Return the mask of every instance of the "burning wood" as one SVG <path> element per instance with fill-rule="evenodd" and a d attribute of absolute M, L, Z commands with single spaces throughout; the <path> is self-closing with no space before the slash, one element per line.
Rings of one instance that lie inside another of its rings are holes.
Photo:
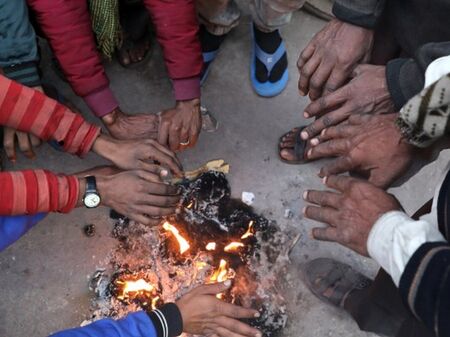
<path fill-rule="evenodd" d="M 273 223 L 253 212 L 251 208 L 240 201 L 231 199 L 230 189 L 224 174 L 217 172 L 208 172 L 193 181 L 183 183 L 184 189 L 182 213 L 164 222 L 161 229 L 152 228 L 126 221 L 118 224 L 114 232 L 121 244 L 111 257 L 112 277 L 108 277 L 106 272 L 96 281 L 97 307 L 93 318 L 106 316 L 120 318 L 129 312 L 145 308 L 151 308 L 176 299 L 199 284 L 221 282 L 230 279 L 234 280 L 232 288 L 217 297 L 225 301 L 260 309 L 261 318 L 248 322 L 262 330 L 264 336 L 273 337 L 284 327 L 287 317 L 285 313 L 284 302 L 275 285 L 279 283 L 278 272 L 274 267 L 278 257 L 288 241 Z"/>

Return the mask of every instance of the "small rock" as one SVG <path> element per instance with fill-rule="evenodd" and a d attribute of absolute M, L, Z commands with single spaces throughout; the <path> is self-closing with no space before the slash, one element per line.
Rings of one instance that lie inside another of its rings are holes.
<path fill-rule="evenodd" d="M 249 192 L 247 192 L 243 191 L 242 194 L 241 198 L 242 202 L 250 206 L 252 205 L 255 199 L 255 195 L 253 193 Z"/>
<path fill-rule="evenodd" d="M 284 218 L 288 219 L 292 219 L 294 215 L 292 211 L 289 209 L 285 209 L 284 214 Z"/>
<path fill-rule="evenodd" d="M 89 224 L 85 226 L 84 227 L 84 234 L 88 237 L 92 237 L 94 236 L 96 231 L 95 229 L 95 225 L 93 224 Z"/>

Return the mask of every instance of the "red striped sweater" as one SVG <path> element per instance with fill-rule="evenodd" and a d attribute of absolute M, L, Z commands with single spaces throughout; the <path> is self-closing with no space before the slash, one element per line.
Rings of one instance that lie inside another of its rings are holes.
<path fill-rule="evenodd" d="M 52 139 L 58 141 L 67 152 L 81 156 L 89 152 L 100 132 L 100 128 L 88 123 L 79 115 L 72 112 L 66 107 L 49 98 L 40 92 L 24 86 L 5 77 L 0 75 L 0 125 L 7 126 L 33 134 L 45 141 Z M 28 170 L 16 172 L 0 172 L 0 215 L 34 214 L 40 212 L 68 212 L 76 206 L 79 192 L 79 180 L 74 176 L 56 175 L 50 172 L 42 170 Z"/>

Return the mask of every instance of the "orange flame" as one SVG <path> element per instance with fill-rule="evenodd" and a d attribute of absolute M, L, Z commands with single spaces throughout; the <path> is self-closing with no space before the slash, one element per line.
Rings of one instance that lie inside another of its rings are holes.
<path fill-rule="evenodd" d="M 200 270 L 204 268 L 209 264 L 205 263 L 207 262 L 197 261 L 195 264 L 198 270 Z"/>
<path fill-rule="evenodd" d="M 216 248 L 216 243 L 214 242 L 209 242 L 206 246 L 206 250 L 211 251 L 215 250 Z"/>
<path fill-rule="evenodd" d="M 252 219 L 249 224 L 248 230 L 241 236 L 241 239 L 247 239 L 249 237 L 254 235 L 253 230 L 254 221 Z"/>
<path fill-rule="evenodd" d="M 181 236 L 178 229 L 174 226 L 167 222 L 166 221 L 163 225 L 163 227 L 166 231 L 170 231 L 175 237 L 177 240 L 179 244 L 180 250 L 180 254 L 182 254 L 189 250 L 190 246 L 187 240 Z"/>
<path fill-rule="evenodd" d="M 217 270 L 214 272 L 210 278 L 209 283 L 222 282 L 223 282 L 230 278 L 234 278 L 234 275 L 229 275 L 230 270 L 228 268 L 228 263 L 225 259 L 221 259 L 220 264 Z M 223 293 L 221 293 L 215 296 L 219 299 L 223 299 Z"/>
<path fill-rule="evenodd" d="M 229 252 L 237 250 L 245 246 L 243 243 L 237 242 L 231 242 L 231 243 L 227 245 L 224 249 L 225 252 Z"/>

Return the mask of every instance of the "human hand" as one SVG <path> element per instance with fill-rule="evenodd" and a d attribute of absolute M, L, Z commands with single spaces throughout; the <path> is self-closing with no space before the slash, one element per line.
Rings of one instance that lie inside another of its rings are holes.
<path fill-rule="evenodd" d="M 245 318 L 254 318 L 259 317 L 258 311 L 241 307 L 224 302 L 216 298 L 216 295 L 225 291 L 231 286 L 231 281 L 228 280 L 223 283 L 219 283 L 199 286 L 180 298 L 176 303 L 181 313 L 183 320 L 183 331 L 190 334 L 212 337 L 259 337 L 263 335 L 257 330 L 238 320 Z"/>
<path fill-rule="evenodd" d="M 155 114 L 147 113 L 143 114 L 129 115 L 124 113 L 118 108 L 102 118 L 102 120 L 109 132 L 114 138 L 122 140 L 152 139 L 156 139 L 158 134 L 158 129 L 159 117 Z"/>
<path fill-rule="evenodd" d="M 158 137 L 158 142 L 162 145 L 168 146 L 173 151 L 178 151 L 195 146 L 201 129 L 202 123 L 200 108 L 200 99 L 194 99 L 189 101 L 178 101 L 175 108 L 163 111 L 160 116 L 161 119 L 159 124 Z"/>
<path fill-rule="evenodd" d="M 321 31 L 317 33 L 302 52 L 300 56 L 297 65 L 300 73 L 299 86 L 300 95 L 305 96 L 309 93 L 311 100 L 315 100 L 340 88 L 348 79 L 358 63 L 367 63 L 370 58 L 373 45 L 374 33 L 373 31 L 347 23 L 335 19 L 328 23 Z"/>
<path fill-rule="evenodd" d="M 156 140 L 149 139 L 137 140 L 117 140 L 102 134 L 96 140 L 93 146 L 93 151 L 114 163 L 119 168 L 126 170 L 134 170 L 139 169 L 152 172 L 156 167 L 149 161 L 154 161 L 159 162 L 163 166 L 169 168 L 172 172 L 178 176 L 182 176 L 183 174 L 180 162 L 174 153 L 158 143 Z"/>
<path fill-rule="evenodd" d="M 32 134 L 23 132 L 7 127 L 5 127 L 3 131 L 3 146 L 5 150 L 7 157 L 11 162 L 15 163 L 17 158 L 16 155 L 16 137 L 19 148 L 27 158 L 31 159 L 35 159 L 36 156 L 33 149 L 41 144 L 41 140 Z"/>
<path fill-rule="evenodd" d="M 159 169 L 155 166 L 155 172 L 150 172 L 142 170 L 134 171 L 127 171 L 109 176 L 100 175 L 96 176 L 98 191 L 103 205 L 107 206 L 137 222 L 147 225 L 156 225 L 160 223 L 161 217 L 175 214 L 177 204 L 180 198 L 177 186 L 162 183 Z"/>
<path fill-rule="evenodd" d="M 354 115 L 349 118 L 348 123 L 343 123 L 323 130 L 320 136 L 311 140 L 312 144 L 318 144 L 310 149 L 307 154 L 308 159 L 316 159 L 324 157 L 338 157 L 334 161 L 322 168 L 319 173 L 320 177 L 352 171 L 360 173 L 368 177 L 369 182 L 381 188 L 387 188 L 406 171 L 412 162 L 414 154 L 414 147 L 403 138 L 399 128 L 394 124 L 399 114 L 389 114 L 385 115 Z"/>
<path fill-rule="evenodd" d="M 347 119 L 350 115 L 357 114 L 383 114 L 396 112 L 387 86 L 385 71 L 385 66 L 363 65 L 358 65 L 354 71 L 350 82 L 334 92 L 322 97 L 308 105 L 305 109 L 304 118 L 319 117 L 303 130 L 301 134 L 302 139 L 306 140 L 318 134 L 325 128 L 339 123 Z"/>
<path fill-rule="evenodd" d="M 303 211 L 306 217 L 326 224 L 326 228 L 314 228 L 312 233 L 314 238 L 318 240 L 335 242 L 353 250 L 361 255 L 368 256 L 367 245 L 368 237 L 373 226 L 378 219 L 384 214 L 390 211 L 397 210 L 401 210 L 401 206 L 395 197 L 365 181 L 345 176 L 337 176 L 333 175 L 324 178 L 324 182 L 326 186 L 338 191 L 339 193 L 331 191 L 319 191 L 309 190 L 304 192 L 303 198 L 316 206 L 306 206 Z"/>

